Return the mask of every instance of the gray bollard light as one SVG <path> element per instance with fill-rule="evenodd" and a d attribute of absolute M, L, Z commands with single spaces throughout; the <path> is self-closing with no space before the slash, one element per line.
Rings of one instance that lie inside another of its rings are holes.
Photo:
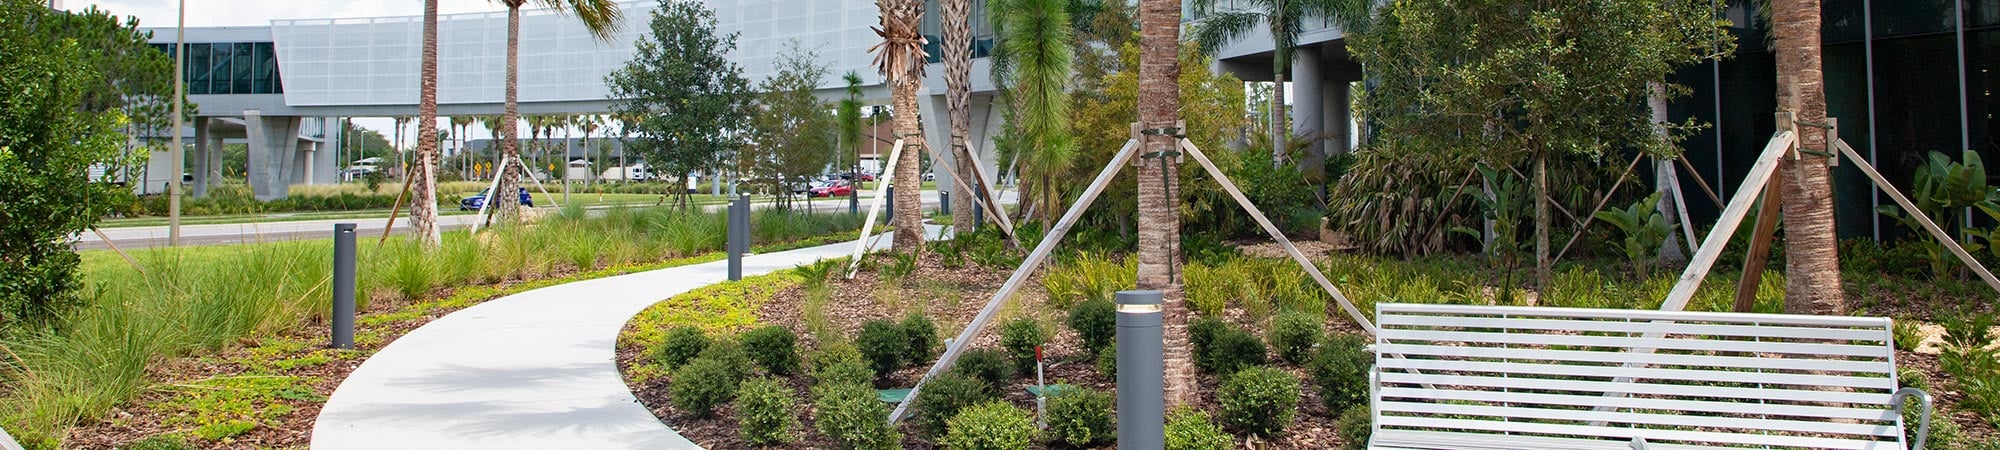
<path fill-rule="evenodd" d="M 356 225 L 352 223 L 336 223 L 334 229 L 334 269 L 332 285 L 333 302 L 332 321 L 332 347 L 339 349 L 354 349 L 355 292 L 356 288 Z"/>
<path fill-rule="evenodd" d="M 1116 340 L 1117 436 L 1120 449 L 1132 450 L 1163 450 L 1165 445 L 1164 418 L 1163 294 L 1159 291 L 1121 291 L 1116 293 Z"/>
<path fill-rule="evenodd" d="M 726 230 L 728 240 L 725 251 L 728 255 L 728 280 L 735 281 L 742 279 L 743 263 L 743 255 L 749 251 L 750 230 L 749 213 L 750 206 L 748 194 L 743 194 L 732 201 L 729 210 Z"/>
<path fill-rule="evenodd" d="M 892 189 L 884 191 L 883 195 L 885 196 L 885 210 L 890 212 L 886 214 L 881 214 L 881 218 L 884 224 L 893 223 L 892 217 L 896 214 L 892 213 L 896 211 L 895 202 L 896 202 L 894 193 Z"/>
<path fill-rule="evenodd" d="M 939 213 L 945 215 L 951 214 L 951 203 L 950 192 L 946 190 L 940 190 L 939 192 L 940 204 Z"/>
<path fill-rule="evenodd" d="M 853 188 L 850 192 L 849 201 L 850 214 L 859 214 L 859 200 L 860 188 L 858 183 L 854 183 Z"/>

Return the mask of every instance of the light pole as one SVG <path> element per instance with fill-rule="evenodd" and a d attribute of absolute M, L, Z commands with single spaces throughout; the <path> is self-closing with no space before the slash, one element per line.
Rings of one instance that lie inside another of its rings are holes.
<path fill-rule="evenodd" d="M 178 4 L 178 18 L 175 51 L 174 92 L 172 101 L 173 127 L 170 153 L 171 179 L 169 183 L 169 246 L 180 246 L 181 185 L 183 169 L 183 110 L 185 82 L 185 0 L 180 0 Z"/>
<path fill-rule="evenodd" d="M 1164 382 L 1162 293 L 1158 291 L 1119 291 L 1115 295 L 1117 305 L 1116 324 L 1116 374 L 1118 423 L 1117 436 L 1121 448 L 1141 450 L 1156 450 L 1164 448 Z"/>

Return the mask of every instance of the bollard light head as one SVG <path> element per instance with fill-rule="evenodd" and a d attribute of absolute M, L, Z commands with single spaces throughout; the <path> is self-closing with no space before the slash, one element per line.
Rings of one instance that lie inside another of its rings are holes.
<path fill-rule="evenodd" d="M 338 233 L 349 233 L 353 232 L 356 228 L 356 223 L 335 223 L 335 231 Z"/>
<path fill-rule="evenodd" d="M 1163 295 L 1160 291 L 1146 290 L 1119 291 L 1115 295 L 1117 306 L 1117 312 L 1142 314 L 1147 313 L 1158 313 L 1162 311 Z"/>

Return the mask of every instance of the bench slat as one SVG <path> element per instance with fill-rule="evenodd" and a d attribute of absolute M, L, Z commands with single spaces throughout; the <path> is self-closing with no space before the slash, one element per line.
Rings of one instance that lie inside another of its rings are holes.
<path fill-rule="evenodd" d="M 1534 319 L 1526 318 L 1410 315 L 1385 315 L 1377 319 L 1381 328 L 1436 327 L 1496 328 L 1521 330 L 1656 333 L 1679 335 L 1695 335 L 1860 341 L 1882 341 L 1890 337 L 1880 329 L 1714 324 L 1677 322 L 1595 320 Z"/>
<path fill-rule="evenodd" d="M 1584 439 L 1521 435 L 1508 435 L 1419 430 L 1390 429 L 1376 431 L 1371 438 L 1370 448 L 1383 450 L 1402 449 L 1439 449 L 1516 450 L 1529 448 L 1547 450 L 1630 450 L 1629 441 L 1602 439 Z M 1674 444 L 1648 443 L 1648 450 L 1709 450 L 1714 446 L 1697 446 Z"/>
<path fill-rule="evenodd" d="M 1893 438 L 1901 434 L 1892 421 L 1890 425 L 1718 416 L 1659 414 L 1631 412 L 1452 404 L 1381 401 L 1376 404 L 1382 414 L 1400 413 L 1485 416 L 1515 419 L 1535 419 L 1569 421 L 1582 423 L 1597 422 L 1620 423 L 1649 427 L 1695 427 L 1705 429 L 1732 429 L 1738 432 L 1768 431 L 1841 435 L 1857 437 Z M 1631 429 L 1623 426 L 1611 426 L 1616 429 Z"/>
<path fill-rule="evenodd" d="M 1889 319 L 1878 317 L 1789 315 L 1772 314 L 1695 312 L 1647 310 L 1602 309 L 1538 307 L 1390 303 L 1377 303 L 1378 316 L 1417 314 L 1477 316 L 1497 316 L 1635 320 L 1649 320 L 1776 325 L 1889 328 Z"/>
<path fill-rule="evenodd" d="M 1400 398 L 1467 401 L 1514 404 L 1552 405 L 1574 407 L 1603 407 L 1623 409 L 1679 411 L 1715 413 L 1743 413 L 1747 411 L 1773 416 L 1802 417 L 1893 422 L 1899 418 L 1896 411 L 1884 408 L 1840 407 L 1750 402 L 1706 401 L 1623 396 L 1610 397 L 1599 394 L 1573 395 L 1507 391 L 1384 387 L 1378 394 L 1381 399 Z"/>
<path fill-rule="evenodd" d="M 1488 344 L 1551 345 L 1588 347 L 1734 351 L 1742 352 L 1886 358 L 1890 357 L 1890 351 L 1886 345 L 1847 345 L 1785 342 L 1760 342 L 1705 339 L 1685 339 L 1568 335 L 1528 333 L 1488 333 L 1476 332 L 1392 329 L 1378 329 L 1378 342 L 1393 343 L 1397 341 L 1453 342 Z"/>
<path fill-rule="evenodd" d="M 1509 422 L 1402 416 L 1378 416 L 1378 426 L 1414 427 L 1547 434 L 1628 439 L 1635 436 L 1656 440 L 1726 444 L 1779 446 L 1856 450 L 1890 449 L 1896 447 L 1899 443 L 1868 440 L 1761 434 L 1746 434 L 1664 429 L 1598 427 L 1582 425 L 1570 425 L 1524 422 Z"/>
<path fill-rule="evenodd" d="M 1788 401 L 1822 403 L 1841 403 L 1863 405 L 1888 405 L 1892 396 L 1888 393 L 1873 393 L 1691 385 L 1674 385 L 1574 380 L 1426 374 L 1384 371 L 1378 375 L 1385 387 L 1392 384 L 1471 386 L 1489 388 L 1556 390 L 1562 391 L 1656 395 L 1679 398 L 1696 397 Z"/>
<path fill-rule="evenodd" d="M 1384 371 L 1402 369 L 1435 370 L 1505 374 L 1525 374 L 1554 376 L 1613 377 L 1653 380 L 1664 380 L 1728 382 L 1804 386 L 1833 386 L 1894 391 L 1896 380 L 1888 377 L 1863 377 L 1785 373 L 1765 373 L 1737 371 L 1649 368 L 1615 366 L 1547 364 L 1395 358 L 1382 358 L 1378 363 Z"/>
<path fill-rule="evenodd" d="M 1889 374 L 1889 366 L 1878 361 L 1862 361 L 1800 358 L 1773 358 L 1662 353 L 1647 353 L 1516 348 L 1406 344 L 1379 344 L 1376 349 L 1379 353 L 1409 357 L 1426 356 L 1565 361 L 1603 363 L 1636 363 L 1640 364 L 1814 371 Z"/>

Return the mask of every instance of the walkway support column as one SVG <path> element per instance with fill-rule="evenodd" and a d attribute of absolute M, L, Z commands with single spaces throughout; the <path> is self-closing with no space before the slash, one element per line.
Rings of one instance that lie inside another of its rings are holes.
<path fill-rule="evenodd" d="M 1324 82 L 1323 109 L 1324 111 L 1322 129 L 1328 139 L 1324 144 L 1325 156 L 1348 153 L 1352 151 L 1350 127 L 1352 122 L 1351 113 L 1350 82 L 1342 80 Z"/>
<path fill-rule="evenodd" d="M 194 130 L 194 154 L 192 158 L 192 197 L 197 198 L 203 198 L 207 196 L 211 173 L 213 169 L 209 155 L 220 151 L 219 146 L 211 146 L 209 138 L 211 134 L 208 129 L 210 119 L 203 117 L 195 117 L 192 122 Z"/>
<path fill-rule="evenodd" d="M 1324 79 L 1321 68 L 1321 56 L 1317 47 L 1305 47 L 1293 52 L 1291 72 L 1292 112 L 1292 135 L 1302 138 L 1314 137 L 1323 132 L 1323 89 Z M 1308 168 L 1322 168 L 1325 155 L 1324 142 L 1315 141 L 1302 147 L 1302 155 L 1294 155 L 1293 159 Z"/>

